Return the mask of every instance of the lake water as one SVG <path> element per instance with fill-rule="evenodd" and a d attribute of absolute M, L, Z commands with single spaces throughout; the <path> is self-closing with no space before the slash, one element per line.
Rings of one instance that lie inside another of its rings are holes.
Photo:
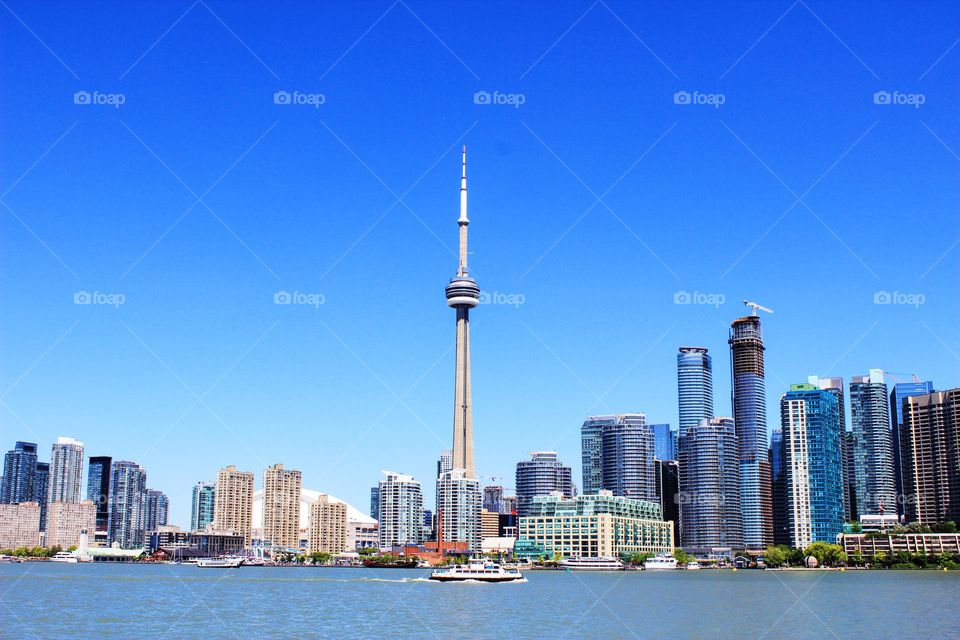
<path fill-rule="evenodd" d="M 427 570 L 269 567 L 222 570 L 166 565 L 24 563 L 0 565 L 0 638 L 256 638 L 279 637 L 302 638 L 789 638 L 960 638 L 960 571 L 783 572 L 703 570 L 698 571 L 588 573 L 529 571 L 526 582 L 500 585 L 434 583 L 425 580 Z"/>

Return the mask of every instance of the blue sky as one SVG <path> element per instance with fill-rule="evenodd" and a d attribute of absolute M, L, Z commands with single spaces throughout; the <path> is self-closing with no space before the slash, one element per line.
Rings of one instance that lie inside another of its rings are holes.
<path fill-rule="evenodd" d="M 451 441 L 454 319 L 442 291 L 454 268 L 460 144 L 468 144 L 472 268 L 483 290 L 508 303 L 481 305 L 471 318 L 477 470 L 512 487 L 513 464 L 534 449 L 557 449 L 579 479 L 579 425 L 589 413 L 643 411 L 651 422 L 677 422 L 675 355 L 680 344 L 704 345 L 714 354 L 717 414 L 730 413 L 726 329 L 750 298 L 776 310 L 764 319 L 770 422 L 777 423 L 777 399 L 787 386 L 814 374 L 850 377 L 874 368 L 919 374 L 941 388 L 960 385 L 957 278 L 960 232 L 959 9 L 950 3 L 864 5 L 820 2 L 645 4 L 614 1 L 524 4 L 391 2 L 257 5 L 206 0 L 195 2 L 61 4 L 10 2 L 0 9 L 0 194 L 0 424 L 5 441 L 38 440 L 45 451 L 58 434 L 85 440 L 88 455 L 110 455 L 144 464 L 150 485 L 171 495 L 171 521 L 186 526 L 190 487 L 229 463 L 258 473 L 276 461 L 304 471 L 304 484 L 364 507 L 382 468 L 415 474 L 431 495 L 435 458 Z M 304 304 L 274 305 L 277 291 L 300 292 Z M 891 304 L 874 304 L 877 292 L 889 292 Z M 91 293 L 91 304 L 75 304 L 77 292 Z M 690 292 L 693 304 L 675 304 L 680 292 Z"/>

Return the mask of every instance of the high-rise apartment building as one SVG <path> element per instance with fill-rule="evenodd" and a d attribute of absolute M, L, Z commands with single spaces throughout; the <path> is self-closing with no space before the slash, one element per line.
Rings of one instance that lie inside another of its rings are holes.
<path fill-rule="evenodd" d="M 852 431 L 854 436 L 854 468 L 856 487 L 857 517 L 866 514 L 896 513 L 896 486 L 894 478 L 893 450 L 887 392 L 883 371 L 878 369 L 871 369 L 868 376 L 854 376 L 850 384 L 850 406 Z"/>
<path fill-rule="evenodd" d="M 481 527 L 482 496 L 478 480 L 467 475 L 466 470 L 456 468 L 443 474 L 438 480 L 438 527 L 443 543 L 456 542 L 466 542 L 470 550 L 480 550 L 482 534 Z"/>
<path fill-rule="evenodd" d="M 706 347 L 680 347 L 677 359 L 679 410 L 679 433 L 681 434 L 686 428 L 699 425 L 700 420 L 713 418 L 713 398 L 712 363 Z"/>
<path fill-rule="evenodd" d="M 34 483 L 37 461 L 37 445 L 34 443 L 18 441 L 15 445 L 14 449 L 7 452 L 4 457 L 2 481 L 0 481 L 0 504 L 13 504 L 31 501 L 34 495 Z"/>
<path fill-rule="evenodd" d="M 37 462 L 34 480 L 34 492 L 30 501 L 38 503 L 40 511 L 40 531 L 46 531 L 46 518 L 48 507 L 49 486 L 50 472 L 50 464 L 46 462 Z"/>
<path fill-rule="evenodd" d="M 401 474 L 384 470 L 384 479 L 380 481 L 378 493 L 379 499 L 379 544 L 381 548 L 388 548 L 395 545 L 418 544 L 423 540 L 422 516 L 423 512 L 423 497 L 420 483 L 411 475 Z M 477 512 L 479 517 L 479 506 Z"/>
<path fill-rule="evenodd" d="M 88 465 L 86 499 L 90 500 L 96 505 L 96 531 L 107 532 L 109 523 L 110 493 L 112 458 L 108 456 L 90 456 Z"/>
<path fill-rule="evenodd" d="M 774 428 L 771 433 L 769 453 L 771 472 L 773 529 L 773 542 L 777 545 L 790 545 L 790 533 L 788 521 L 786 495 L 786 474 L 783 444 L 783 432 L 781 428 Z"/>
<path fill-rule="evenodd" d="M 276 464 L 264 470 L 263 501 L 263 540 L 276 548 L 297 548 L 299 544 L 299 523 L 300 501 L 302 489 L 302 476 L 300 470 L 285 470 L 283 464 Z"/>
<path fill-rule="evenodd" d="M 236 534 L 244 536 L 244 548 L 250 548 L 251 544 L 254 483 L 254 472 L 239 471 L 232 465 L 218 470 L 214 501 L 214 527 L 221 530 L 233 530 Z"/>
<path fill-rule="evenodd" d="M 146 542 L 145 519 L 146 497 L 146 471 L 137 464 L 129 461 L 113 461 L 111 466 L 110 503 L 108 525 L 108 540 L 110 544 L 118 543 L 121 548 L 128 549 L 142 548 Z"/>
<path fill-rule="evenodd" d="M 0 503 L 0 548 L 12 550 L 23 547 L 31 548 L 39 545 L 40 539 L 40 507 L 35 501 L 8 504 Z"/>
<path fill-rule="evenodd" d="M 588 416 L 581 428 L 582 470 L 582 489 L 584 494 L 595 494 L 604 488 L 603 483 L 603 453 L 602 432 L 604 427 L 615 423 L 617 416 Z"/>
<path fill-rule="evenodd" d="M 903 399 L 908 397 L 933 393 L 934 389 L 934 381 L 921 381 L 915 376 L 912 382 L 899 382 L 894 384 L 890 394 L 891 439 L 893 452 L 895 489 L 897 497 L 897 512 L 899 516 L 904 516 L 905 512 L 902 461 L 900 446 L 900 432 L 903 422 Z"/>
<path fill-rule="evenodd" d="M 331 500 L 327 494 L 322 494 L 310 505 L 308 548 L 310 552 L 321 552 L 333 554 L 339 554 L 347 549 L 347 504 Z"/>
<path fill-rule="evenodd" d="M 192 531 L 203 531 L 210 524 L 214 521 L 215 493 L 215 483 L 203 481 L 199 481 L 193 488 L 192 493 L 190 527 Z"/>
<path fill-rule="evenodd" d="M 679 505 L 680 500 L 679 491 L 679 462 L 674 459 L 657 459 L 655 463 L 655 478 L 656 496 L 661 508 L 664 520 L 672 522 L 673 528 L 673 540 L 678 546 L 682 545 L 681 534 L 681 523 Z"/>
<path fill-rule="evenodd" d="M 144 516 L 144 527 L 145 535 L 148 536 L 152 533 L 158 531 L 160 526 L 166 526 L 168 521 L 169 501 L 167 496 L 164 492 L 153 489 L 146 489 L 144 496 L 145 503 Z"/>
<path fill-rule="evenodd" d="M 728 342 L 730 346 L 732 383 L 731 383 L 733 416 L 737 434 L 740 464 L 741 499 L 744 543 L 747 549 L 758 550 L 764 549 L 772 542 L 773 536 L 771 477 L 768 456 L 765 388 L 764 348 L 760 319 L 756 314 L 739 318 L 732 323 Z"/>
<path fill-rule="evenodd" d="M 849 486 L 855 486 L 855 477 L 853 468 L 848 465 L 846 429 L 846 409 L 843 377 L 832 377 L 822 378 L 818 376 L 808 376 L 808 383 L 834 394 L 837 400 L 840 425 L 841 443 L 841 468 L 844 490 L 844 513 L 845 521 L 852 521 L 856 517 L 852 510 L 852 505 L 847 496 Z"/>
<path fill-rule="evenodd" d="M 947 521 L 960 522 L 960 388 L 904 398 L 902 405 L 903 412 L 900 439 L 905 501 L 905 516 L 908 521 L 924 524 L 942 523 Z"/>
<path fill-rule="evenodd" d="M 701 419 L 699 423 L 681 432 L 679 443 L 679 506 L 682 544 L 684 548 L 694 550 L 735 550 L 743 547 L 743 531 L 739 472 L 738 443 L 733 419 L 726 417 L 708 419 Z"/>
<path fill-rule="evenodd" d="M 841 432 L 837 395 L 828 390 L 807 383 L 791 385 L 790 391 L 781 397 L 781 422 L 787 520 L 791 546 L 802 549 L 817 541 L 834 543 L 843 526 L 844 520 Z"/>
<path fill-rule="evenodd" d="M 45 543 L 47 547 L 54 547 L 58 546 L 64 549 L 74 546 L 79 546 L 83 535 L 91 536 L 95 526 L 96 508 L 92 501 L 86 500 L 80 502 L 51 502 L 48 509 L 48 519 Z"/>
<path fill-rule="evenodd" d="M 644 414 L 626 414 L 617 416 L 615 422 L 604 427 L 601 435 L 602 447 L 603 489 L 611 491 L 614 495 L 646 500 L 656 500 L 656 489 L 654 479 L 654 453 L 653 430 L 646 422 Z"/>
<path fill-rule="evenodd" d="M 375 520 L 379 521 L 380 517 L 379 510 L 379 485 L 370 488 L 370 516 Z"/>
<path fill-rule="evenodd" d="M 66 437 L 58 437 L 56 443 L 52 446 L 50 472 L 48 502 L 79 502 L 81 497 L 81 481 L 83 468 L 84 450 L 83 443 L 72 438 Z"/>
<path fill-rule="evenodd" d="M 496 513 L 503 513 L 504 487 L 500 485 L 488 485 L 483 488 L 483 496 L 482 509 Z"/>
<path fill-rule="evenodd" d="M 653 433 L 654 439 L 654 455 L 657 460 L 677 460 L 677 443 L 678 433 L 670 428 L 670 424 L 652 424 L 650 427 Z"/>
<path fill-rule="evenodd" d="M 518 516 L 525 516 L 534 496 L 541 495 L 548 495 L 555 491 L 559 491 L 564 497 L 573 498 L 572 473 L 571 468 L 562 464 L 558 458 L 557 452 L 553 451 L 530 452 L 531 459 L 518 462 L 516 466 L 515 485 L 517 500 Z"/>

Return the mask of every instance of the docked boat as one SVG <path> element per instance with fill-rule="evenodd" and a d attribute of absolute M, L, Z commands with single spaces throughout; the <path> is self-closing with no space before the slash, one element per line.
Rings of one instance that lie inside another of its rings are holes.
<path fill-rule="evenodd" d="M 197 566 L 201 568 L 235 568 L 240 567 L 243 562 L 243 558 L 237 558 L 222 557 L 218 558 L 197 558 Z"/>
<path fill-rule="evenodd" d="M 611 557 L 572 557 L 561 560 L 557 565 L 562 569 L 586 571 L 616 571 L 624 569 L 624 563 L 617 558 Z"/>
<path fill-rule="evenodd" d="M 669 555 L 659 555 L 644 561 L 644 570 L 668 570 L 677 569 L 678 564 L 676 559 Z"/>
<path fill-rule="evenodd" d="M 701 569 L 701 568 L 700 564 L 696 561 L 691 561 L 687 563 L 686 568 L 688 570 L 697 570 Z"/>
<path fill-rule="evenodd" d="M 434 569 L 429 579 L 443 582 L 466 581 L 489 582 L 493 583 L 514 581 L 523 579 L 523 574 L 517 569 L 506 569 L 496 563 L 480 558 L 471 558 L 466 565 L 454 565 L 447 567 Z"/>
<path fill-rule="evenodd" d="M 74 563 L 78 563 L 78 558 L 74 553 L 67 551 L 60 551 L 50 558 L 50 561 L 57 562 Z"/>

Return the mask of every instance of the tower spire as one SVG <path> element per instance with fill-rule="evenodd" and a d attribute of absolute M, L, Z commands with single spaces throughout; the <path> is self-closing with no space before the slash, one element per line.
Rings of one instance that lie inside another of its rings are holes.
<path fill-rule="evenodd" d="M 459 256 L 458 275 L 463 276 L 467 275 L 467 227 L 469 223 L 467 212 L 467 193 L 466 170 L 466 146 L 464 145 L 462 151 L 462 172 L 460 194 L 460 215 L 458 220 L 459 230 Z"/>

